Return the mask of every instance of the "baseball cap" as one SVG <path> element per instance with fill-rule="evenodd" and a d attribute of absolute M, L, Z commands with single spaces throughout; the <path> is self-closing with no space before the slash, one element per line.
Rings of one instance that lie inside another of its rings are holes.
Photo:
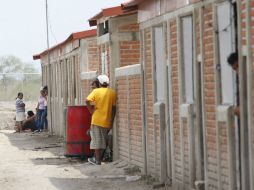
<path fill-rule="evenodd" d="M 109 84 L 109 79 L 107 75 L 100 75 L 96 78 L 98 79 L 100 84 L 102 84 L 102 85 L 106 83 L 107 84 Z"/>

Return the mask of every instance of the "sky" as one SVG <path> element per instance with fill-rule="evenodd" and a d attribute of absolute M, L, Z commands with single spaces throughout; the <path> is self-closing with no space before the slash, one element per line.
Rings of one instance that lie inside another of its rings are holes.
<path fill-rule="evenodd" d="M 13 55 L 18 57 L 23 61 L 29 63 L 34 63 L 39 68 L 40 66 L 39 61 L 33 61 L 32 57 L 33 55 L 41 52 L 47 48 L 46 40 L 45 7 L 45 0 L 2 0 L 0 8 L 0 56 Z M 51 46 L 65 40 L 71 33 L 88 29 L 90 29 L 87 20 L 99 12 L 103 8 L 117 6 L 126 1 L 127 0 L 48 0 L 50 28 L 49 32 L 50 38 L 50 44 Z"/>

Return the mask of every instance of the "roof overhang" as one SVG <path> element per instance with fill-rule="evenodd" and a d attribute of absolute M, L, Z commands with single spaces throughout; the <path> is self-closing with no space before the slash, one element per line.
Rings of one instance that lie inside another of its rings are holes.
<path fill-rule="evenodd" d="M 116 6 L 118 7 L 114 7 L 103 9 L 97 14 L 88 20 L 91 27 L 92 26 L 96 26 L 97 24 L 97 20 L 104 17 L 111 17 L 120 15 L 124 14 L 123 10 L 121 6 Z"/>
<path fill-rule="evenodd" d="M 73 33 L 64 41 L 52 47 L 48 50 L 46 50 L 43 52 L 39 54 L 34 55 L 33 58 L 35 60 L 41 59 L 41 55 L 42 56 L 46 54 L 51 51 L 61 47 L 68 43 L 76 40 L 83 39 L 87 38 L 94 37 L 97 35 L 97 30 L 95 29 L 91 29 L 93 30 L 89 30 Z"/>
<path fill-rule="evenodd" d="M 113 7 L 104 9 L 93 17 L 88 20 L 90 25 L 91 26 L 95 26 L 97 25 L 97 21 L 102 18 L 113 17 L 123 16 L 137 13 L 137 8 L 130 9 L 128 10 L 124 10 L 122 4 L 121 6 Z"/>
<path fill-rule="evenodd" d="M 139 7 L 137 6 L 146 0 L 131 0 L 127 2 L 121 4 L 122 8 L 125 10 L 137 8 Z"/>

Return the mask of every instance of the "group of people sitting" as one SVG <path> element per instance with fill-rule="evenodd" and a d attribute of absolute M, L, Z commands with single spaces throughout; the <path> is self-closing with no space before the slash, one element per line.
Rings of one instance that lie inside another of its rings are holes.
<path fill-rule="evenodd" d="M 48 88 L 49 87 L 45 86 L 40 88 L 40 95 L 38 101 L 36 109 L 36 113 L 35 113 L 31 110 L 27 111 L 27 117 L 26 114 L 26 106 L 23 100 L 24 96 L 22 92 L 18 93 L 18 95 L 16 99 L 16 114 L 15 121 L 16 119 L 15 127 L 15 131 L 18 132 L 22 132 L 26 131 L 26 132 L 30 131 L 35 133 L 45 131 L 45 133 L 48 129 L 47 112 L 47 106 Z"/>

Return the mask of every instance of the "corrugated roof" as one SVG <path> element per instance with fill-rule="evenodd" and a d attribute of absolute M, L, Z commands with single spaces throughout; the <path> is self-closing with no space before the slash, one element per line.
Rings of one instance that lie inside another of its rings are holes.
<path fill-rule="evenodd" d="M 92 26 L 96 26 L 97 24 L 97 20 L 104 17 L 113 17 L 125 15 L 135 13 L 137 12 L 137 10 L 125 11 L 123 10 L 122 6 L 116 6 L 118 7 L 114 7 L 103 9 L 97 14 L 88 20 L 91 27 Z"/>
<path fill-rule="evenodd" d="M 96 36 L 97 34 L 97 30 L 95 29 L 91 29 L 93 30 L 89 30 L 73 33 L 64 41 L 63 42 L 56 45 L 50 48 L 49 51 L 51 51 L 57 48 L 59 48 L 69 42 L 74 41 L 80 39 L 82 39 Z M 44 55 L 48 53 L 48 50 L 45 50 L 45 51 L 39 54 L 33 56 L 33 59 L 36 60 L 40 59 L 42 55 Z"/>

